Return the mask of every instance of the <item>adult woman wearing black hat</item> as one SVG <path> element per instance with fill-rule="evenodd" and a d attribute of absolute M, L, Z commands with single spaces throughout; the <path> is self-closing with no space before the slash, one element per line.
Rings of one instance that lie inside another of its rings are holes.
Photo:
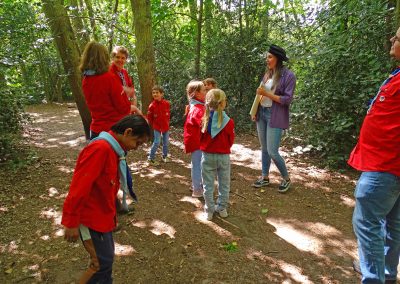
<path fill-rule="evenodd" d="M 289 174 L 284 160 L 279 153 L 279 148 L 283 131 L 289 127 L 289 106 L 292 101 L 296 83 L 296 78 L 293 72 L 286 68 L 282 63 L 288 60 L 285 50 L 279 46 L 271 44 L 266 57 L 266 62 L 267 68 L 261 83 L 257 90 L 257 95 L 260 99 L 255 101 L 257 108 L 257 113 L 251 113 L 252 120 L 256 121 L 258 134 L 262 152 L 262 177 L 252 184 L 257 188 L 269 185 L 269 171 L 272 158 L 282 177 L 282 181 L 278 190 L 281 193 L 285 193 L 289 188 L 291 183 Z"/>

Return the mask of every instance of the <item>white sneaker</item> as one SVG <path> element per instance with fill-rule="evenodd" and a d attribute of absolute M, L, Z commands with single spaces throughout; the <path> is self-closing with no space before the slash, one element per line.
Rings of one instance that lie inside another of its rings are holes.
<path fill-rule="evenodd" d="M 203 197 L 203 190 L 193 190 L 192 195 L 192 197 L 199 198 Z"/>
<path fill-rule="evenodd" d="M 208 221 L 211 221 L 213 217 L 213 212 L 205 212 L 206 218 Z"/>
<path fill-rule="evenodd" d="M 163 156 L 162 159 L 162 160 L 164 163 L 168 163 L 169 161 L 169 160 L 167 156 Z"/>
<path fill-rule="evenodd" d="M 228 217 L 228 213 L 226 208 L 218 211 L 218 209 L 217 211 L 218 207 L 219 206 L 215 205 L 215 212 L 219 212 L 217 213 L 221 216 L 220 217 L 224 218 Z"/>

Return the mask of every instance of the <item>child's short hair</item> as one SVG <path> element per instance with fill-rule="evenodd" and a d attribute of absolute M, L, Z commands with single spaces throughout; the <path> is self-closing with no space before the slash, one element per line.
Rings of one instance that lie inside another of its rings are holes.
<path fill-rule="evenodd" d="M 215 79 L 210 77 L 211 78 L 207 78 L 203 80 L 203 82 L 206 86 L 206 84 L 210 84 L 215 88 L 217 88 L 217 83 Z"/>
<path fill-rule="evenodd" d="M 196 92 L 199 92 L 204 85 L 202 81 L 194 80 L 189 82 L 186 88 L 187 96 L 189 100 L 193 98 L 195 96 Z"/>
<path fill-rule="evenodd" d="M 144 117 L 140 115 L 128 115 L 123 118 L 111 127 L 111 129 L 114 133 L 118 134 L 122 134 L 124 133 L 126 129 L 131 128 L 132 130 L 132 135 L 135 136 L 142 137 L 147 136 L 150 140 L 152 137 L 152 132 L 148 123 Z"/>
<path fill-rule="evenodd" d="M 159 85 L 155 85 L 152 89 L 152 91 L 159 91 L 160 93 L 164 93 L 164 89 L 160 86 Z"/>
<path fill-rule="evenodd" d="M 128 49 L 123 46 L 115 46 L 112 51 L 111 54 L 111 58 L 114 58 L 115 57 L 117 53 L 121 53 L 125 55 L 126 59 L 127 57 L 128 59 L 129 55 Z"/>

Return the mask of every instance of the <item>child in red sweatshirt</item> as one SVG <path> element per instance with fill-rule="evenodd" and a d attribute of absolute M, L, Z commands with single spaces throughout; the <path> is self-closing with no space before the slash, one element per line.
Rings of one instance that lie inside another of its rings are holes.
<path fill-rule="evenodd" d="M 65 226 L 65 239 L 70 242 L 74 242 L 80 237 L 90 257 L 90 266 L 80 279 L 79 283 L 112 283 L 112 267 L 114 256 L 114 244 L 112 232 L 116 225 L 116 198 L 119 187 L 126 189 L 129 183 L 125 158 L 127 151 L 135 150 L 144 143 L 148 141 L 151 136 L 151 131 L 147 121 L 140 115 L 130 115 L 125 117 L 112 126 L 110 131 L 103 132 L 81 151 L 77 161 L 69 192 L 64 203 L 61 223 Z"/>

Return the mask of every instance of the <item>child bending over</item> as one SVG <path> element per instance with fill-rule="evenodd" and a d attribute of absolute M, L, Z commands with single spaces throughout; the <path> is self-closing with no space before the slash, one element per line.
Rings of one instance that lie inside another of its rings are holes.
<path fill-rule="evenodd" d="M 69 191 L 64 204 L 61 224 L 65 225 L 65 239 L 70 242 L 76 242 L 79 236 L 90 257 L 90 263 L 89 267 L 80 278 L 79 283 L 112 283 L 112 268 L 114 257 L 114 244 L 112 232 L 116 225 L 116 200 L 119 187 L 127 189 L 129 182 L 127 173 L 128 169 L 125 159 L 126 151 L 135 150 L 150 139 L 151 131 L 147 121 L 140 115 L 130 115 L 123 118 L 111 127 L 111 131 L 103 132 L 81 151 L 78 158 Z"/>

